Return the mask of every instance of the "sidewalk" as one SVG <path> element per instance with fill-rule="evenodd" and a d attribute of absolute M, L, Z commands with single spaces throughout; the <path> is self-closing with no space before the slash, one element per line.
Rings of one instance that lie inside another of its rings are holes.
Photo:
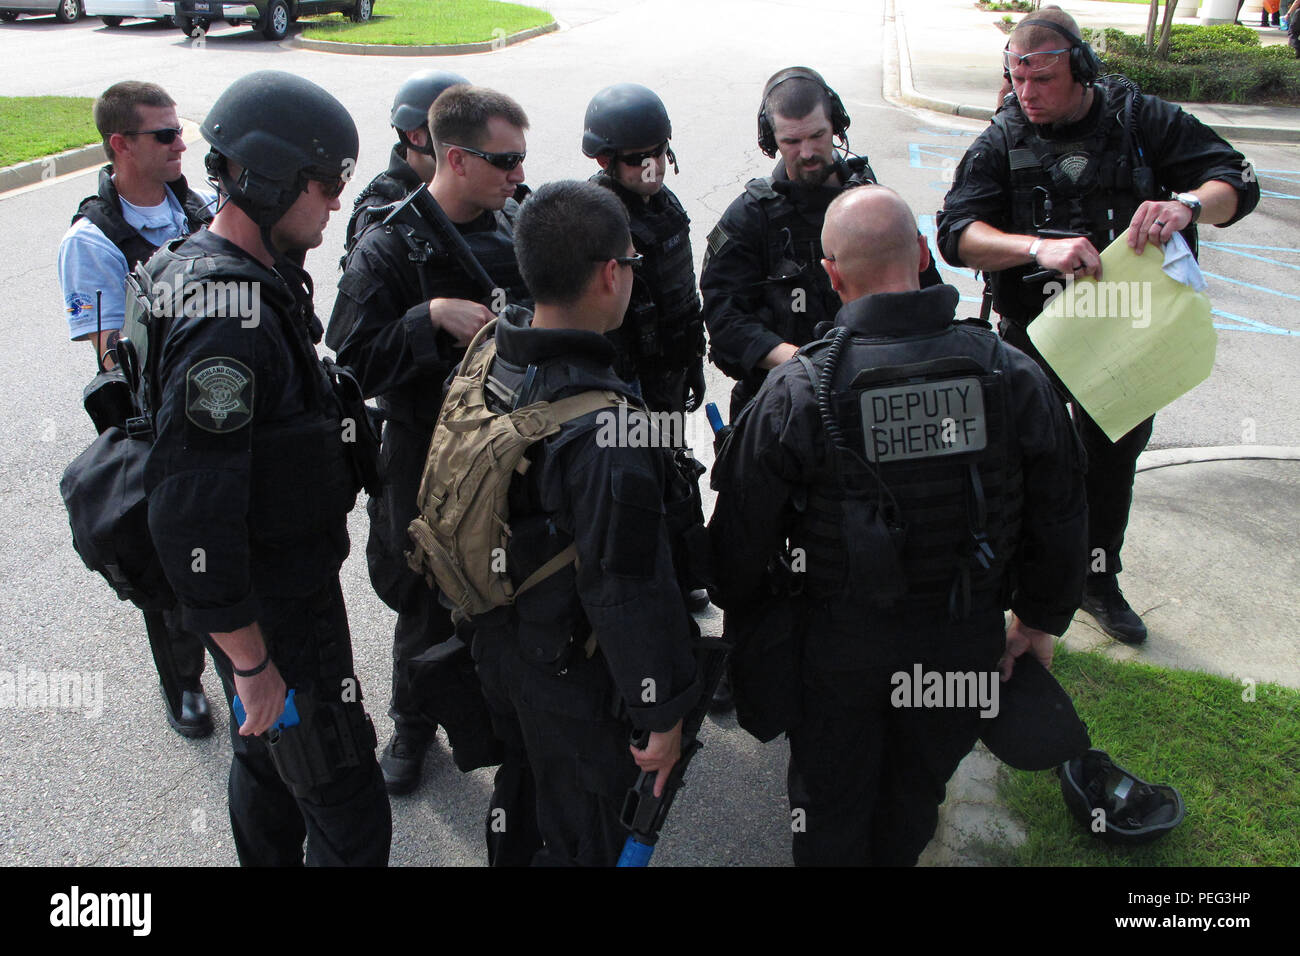
<path fill-rule="evenodd" d="M 899 70 L 898 97 L 911 105 L 975 119 L 988 119 L 992 114 L 1002 75 L 1001 53 L 1007 38 L 995 24 L 1005 14 L 981 11 L 974 6 L 974 0 L 892 0 L 897 37 Z M 1300 109 L 1229 104 L 1180 104 L 1230 141 L 1300 142 Z M 1083 28 L 1116 27 L 1130 33 L 1144 33 L 1149 9 L 1145 4 L 1072 0 L 1066 7 Z M 1264 45 L 1284 44 L 1287 36 L 1278 29 L 1259 30 Z M 1199 24 L 1199 17 L 1175 17 L 1175 23 Z M 1017 21 L 1025 14 L 1010 14 Z"/>
<path fill-rule="evenodd" d="M 1300 614 L 1300 566 L 1295 537 L 1300 521 L 1300 449 L 1239 446 L 1219 449 L 1170 449 L 1147 452 L 1139 461 L 1122 580 L 1127 598 L 1149 626 L 1148 641 L 1133 648 L 1104 636 L 1090 616 L 1080 611 L 1063 639 L 1070 650 L 1095 651 L 1117 659 L 1300 687 L 1300 662 L 1295 653 L 1293 627 Z M 922 865 L 989 866 L 983 845 L 1019 844 L 1026 838 L 1022 825 L 998 798 L 997 785 L 1001 764 L 980 745 L 965 759 L 950 781 L 935 837 L 920 859 Z M 1107 741 L 1096 738 L 1093 745 L 1107 750 Z M 1052 809 L 1066 813 L 1063 802 Z"/>

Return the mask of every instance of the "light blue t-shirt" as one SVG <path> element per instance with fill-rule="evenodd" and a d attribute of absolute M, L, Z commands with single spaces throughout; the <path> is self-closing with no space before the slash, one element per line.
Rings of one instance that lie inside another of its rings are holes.
<path fill-rule="evenodd" d="M 125 256 L 89 219 L 82 218 L 70 227 L 61 241 L 58 254 L 58 271 L 71 338 L 78 339 L 96 331 L 97 327 L 107 330 L 120 329 L 124 323 L 125 283 L 128 268 Z M 123 217 L 150 243 L 158 246 L 189 233 L 185 211 L 171 191 L 167 188 L 165 202 L 153 207 L 136 206 L 120 198 Z M 215 193 L 194 189 L 193 193 L 205 200 L 210 208 L 215 207 Z M 102 292 L 101 314 L 97 323 L 96 312 L 97 291 Z"/>

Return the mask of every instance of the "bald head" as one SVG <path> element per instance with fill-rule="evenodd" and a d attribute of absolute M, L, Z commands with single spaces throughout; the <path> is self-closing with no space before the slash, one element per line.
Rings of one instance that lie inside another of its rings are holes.
<path fill-rule="evenodd" d="M 919 288 L 919 271 L 928 264 L 925 243 L 919 235 L 914 216 L 902 198 L 892 190 L 878 185 L 865 185 L 845 191 L 830 204 L 824 220 L 822 242 L 828 272 L 833 286 L 845 302 L 878 292 L 915 290 Z"/>

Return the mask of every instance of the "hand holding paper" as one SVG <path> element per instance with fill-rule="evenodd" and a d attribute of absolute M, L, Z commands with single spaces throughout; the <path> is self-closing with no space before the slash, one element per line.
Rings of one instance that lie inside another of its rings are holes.
<path fill-rule="evenodd" d="M 1205 280 L 1182 236 L 1177 234 L 1163 249 L 1151 243 L 1137 256 L 1121 236 L 1101 253 L 1104 280 L 1061 278 L 1060 292 L 1028 327 L 1029 338 L 1071 393 L 1113 442 L 1209 376 L 1213 366 L 1217 339 L 1211 318 Z"/>

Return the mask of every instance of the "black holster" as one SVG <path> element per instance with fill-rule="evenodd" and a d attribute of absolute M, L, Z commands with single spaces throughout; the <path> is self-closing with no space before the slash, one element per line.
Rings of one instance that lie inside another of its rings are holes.
<path fill-rule="evenodd" d="M 367 756 L 372 756 L 377 740 L 373 725 L 360 702 L 323 701 L 300 690 L 294 695 L 300 723 L 286 729 L 269 731 L 264 737 L 271 758 L 280 777 L 297 798 L 310 798 L 319 794 L 321 789 L 337 781 L 349 771 L 361 766 Z"/>

